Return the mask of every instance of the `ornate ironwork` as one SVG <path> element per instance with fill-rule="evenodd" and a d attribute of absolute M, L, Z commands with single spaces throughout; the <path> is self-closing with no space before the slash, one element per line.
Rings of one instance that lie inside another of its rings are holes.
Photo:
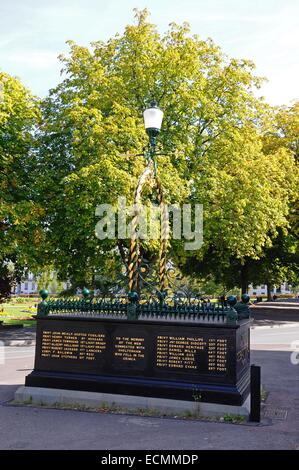
<path fill-rule="evenodd" d="M 139 179 L 135 192 L 134 201 L 135 213 L 132 220 L 132 228 L 130 244 L 130 250 L 128 267 L 129 289 L 130 292 L 139 290 L 140 268 L 140 252 L 138 244 L 138 220 L 140 213 L 140 206 L 143 188 L 150 179 L 154 182 L 157 193 L 158 202 L 161 212 L 161 240 L 159 258 L 159 264 L 158 273 L 160 289 L 162 291 L 166 290 L 167 286 L 166 269 L 167 257 L 166 259 L 169 234 L 169 228 L 168 211 L 164 199 L 163 189 L 160 181 L 156 173 L 155 163 L 153 158 L 150 158 L 146 167 Z"/>
<path fill-rule="evenodd" d="M 168 297 L 167 302 L 161 298 L 159 302 L 151 298 L 144 301 L 136 299 L 131 299 L 126 296 L 94 298 L 70 299 L 44 300 L 39 304 L 37 314 L 39 317 L 44 316 L 62 316 L 86 318 L 95 317 L 100 318 L 128 320 L 177 321 L 220 324 L 230 322 L 237 317 L 236 311 L 231 307 L 227 307 L 222 304 L 214 303 L 207 303 L 198 299 L 194 298 L 188 300 L 175 295 L 172 298 Z"/>

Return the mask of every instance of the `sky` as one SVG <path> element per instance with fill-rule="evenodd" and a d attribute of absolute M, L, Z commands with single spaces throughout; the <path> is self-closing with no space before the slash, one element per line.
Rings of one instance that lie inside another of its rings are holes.
<path fill-rule="evenodd" d="M 150 21 L 157 25 L 161 33 L 166 31 L 170 22 L 190 22 L 191 32 L 197 34 L 203 39 L 210 37 L 231 57 L 251 59 L 256 65 L 256 75 L 267 77 L 268 81 L 259 92 L 272 105 L 290 104 L 299 98 L 299 0 L 102 0 L 0 0 L 0 70 L 20 78 L 25 85 L 35 94 L 42 97 L 61 80 L 60 74 L 61 64 L 56 56 L 62 53 L 67 53 L 69 47 L 64 43 L 70 39 L 80 45 L 87 46 L 93 41 L 106 40 L 118 33 L 122 33 L 126 25 L 134 22 L 133 8 L 148 8 L 151 13 Z"/>

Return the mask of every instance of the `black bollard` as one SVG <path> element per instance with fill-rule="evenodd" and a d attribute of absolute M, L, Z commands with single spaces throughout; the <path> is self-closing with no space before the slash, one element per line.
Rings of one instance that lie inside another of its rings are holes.
<path fill-rule="evenodd" d="M 250 372 L 250 394 L 251 392 L 250 401 L 250 422 L 260 422 L 261 408 L 261 367 L 259 366 L 251 365 Z"/>

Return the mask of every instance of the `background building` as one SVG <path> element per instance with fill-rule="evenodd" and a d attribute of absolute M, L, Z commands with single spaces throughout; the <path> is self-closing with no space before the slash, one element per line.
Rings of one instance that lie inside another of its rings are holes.
<path fill-rule="evenodd" d="M 57 281 L 57 277 L 55 272 L 51 273 L 47 276 L 47 280 L 42 282 L 40 277 L 35 277 L 33 273 L 29 272 L 27 276 L 22 279 L 20 283 L 17 283 L 15 287 L 11 293 L 15 295 L 37 294 L 41 287 L 46 287 L 50 294 L 54 294 L 70 288 L 70 282 L 61 282 Z"/>
<path fill-rule="evenodd" d="M 254 296 L 267 295 L 267 286 L 265 285 L 259 285 L 257 286 L 249 285 L 248 293 L 250 296 Z M 287 283 L 283 283 L 282 285 L 274 287 L 271 291 L 272 294 L 292 294 L 292 286 Z"/>

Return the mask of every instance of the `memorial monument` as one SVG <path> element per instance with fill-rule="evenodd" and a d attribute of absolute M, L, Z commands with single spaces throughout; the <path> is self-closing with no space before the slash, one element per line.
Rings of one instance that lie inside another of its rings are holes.
<path fill-rule="evenodd" d="M 134 201 L 138 206 L 145 183 L 151 179 L 156 190 L 161 212 L 161 235 L 159 264 L 157 276 L 158 287 L 154 288 L 150 298 L 143 299 L 140 292 L 141 271 L 138 244 L 138 212 L 133 217 L 128 266 L 128 295 L 111 298 L 91 298 L 88 289 L 83 289 L 83 299 L 47 300 L 47 291 L 41 290 L 42 302 L 38 305 L 36 350 L 34 370 L 26 377 L 25 389 L 32 391 L 35 387 L 50 389 L 84 391 L 114 396 L 147 397 L 167 400 L 171 403 L 184 402 L 195 402 L 242 407 L 248 397 L 250 389 L 250 320 L 241 305 L 241 315 L 234 307 L 237 299 L 230 297 L 227 304 L 206 304 L 194 296 L 188 298 L 170 291 L 167 276 L 168 216 L 164 201 L 163 189 L 156 172 L 156 139 L 162 123 L 163 113 L 154 102 L 144 113 L 145 126 L 149 137 L 149 144 L 145 154 L 147 165 L 139 179 L 135 193 Z"/>

